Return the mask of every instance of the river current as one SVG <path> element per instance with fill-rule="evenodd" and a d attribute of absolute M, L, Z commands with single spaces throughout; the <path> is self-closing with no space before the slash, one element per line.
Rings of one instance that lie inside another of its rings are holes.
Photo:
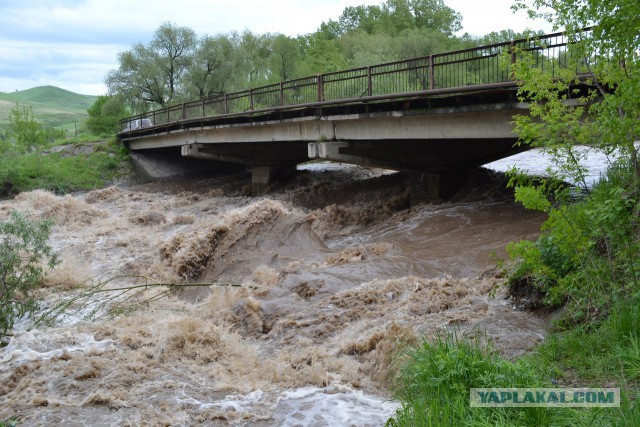
<path fill-rule="evenodd" d="M 16 415 L 24 425 L 195 425 L 302 426 L 381 426 L 398 406 L 388 391 L 397 344 L 448 330 L 461 334 L 479 334 L 493 340 L 497 349 L 507 357 L 517 357 L 544 338 L 545 320 L 527 312 L 517 311 L 506 297 L 495 267 L 495 257 L 505 257 L 504 245 L 513 240 L 535 237 L 545 216 L 516 205 L 499 175 L 488 170 L 474 172 L 466 185 L 450 202 L 409 207 L 408 176 L 402 173 L 326 163 L 300 165 L 297 178 L 261 197 L 246 197 L 247 172 L 186 182 L 174 181 L 132 186 L 118 186 L 70 196 L 58 196 L 42 191 L 29 192 L 0 203 L 0 220 L 5 220 L 14 208 L 34 218 L 55 219 L 51 242 L 63 263 L 49 274 L 41 294 L 45 308 L 106 278 L 114 278 L 107 286 L 117 287 L 151 283 L 204 283 L 212 286 L 184 287 L 129 314 L 89 322 L 69 316 L 50 326 L 33 328 L 29 320 L 19 323 L 9 345 L 0 350 L 0 420 Z M 500 171 L 514 163 L 539 173 L 545 159 L 535 151 L 488 165 Z M 136 299 L 150 298 L 161 288 L 152 288 Z M 88 299 L 76 309 L 89 309 L 97 303 Z M 593 159 L 595 177 L 602 161 Z"/>

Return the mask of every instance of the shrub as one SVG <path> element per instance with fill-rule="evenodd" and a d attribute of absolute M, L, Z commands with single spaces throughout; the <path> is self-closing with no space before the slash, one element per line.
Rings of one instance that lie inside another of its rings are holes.
<path fill-rule="evenodd" d="M 10 335 L 15 321 L 37 310 L 37 303 L 31 293 L 40 286 L 44 273 L 44 266 L 54 268 L 58 261 L 52 249 L 47 243 L 52 225 L 52 221 L 30 221 L 16 211 L 12 211 L 10 220 L 0 224 L 0 337 Z"/>

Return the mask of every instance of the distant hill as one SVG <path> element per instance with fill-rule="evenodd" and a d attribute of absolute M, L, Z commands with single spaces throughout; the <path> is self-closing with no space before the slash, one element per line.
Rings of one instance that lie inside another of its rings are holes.
<path fill-rule="evenodd" d="M 8 93 L 0 92 L 0 127 L 7 127 L 12 108 L 18 103 L 22 106 L 32 107 L 35 117 L 46 127 L 54 127 L 73 128 L 74 123 L 84 121 L 87 116 L 87 110 L 97 100 L 97 96 L 77 94 L 54 86 L 41 86 L 25 90 Z"/>

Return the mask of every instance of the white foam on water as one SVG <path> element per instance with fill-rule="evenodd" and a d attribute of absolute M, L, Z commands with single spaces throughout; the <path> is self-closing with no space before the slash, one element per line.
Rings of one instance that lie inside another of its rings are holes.
<path fill-rule="evenodd" d="M 532 175 L 545 176 L 548 169 L 557 170 L 549 155 L 545 154 L 541 149 L 537 148 L 505 158 L 483 165 L 486 167 L 497 171 L 504 172 L 509 170 L 514 166 Z M 581 163 L 588 169 L 585 173 L 585 178 L 587 186 L 593 186 L 605 173 L 611 162 L 615 157 L 608 158 L 604 153 L 594 150 L 590 150 L 585 147 L 577 147 L 576 151 L 581 158 Z"/>
<path fill-rule="evenodd" d="M 69 353 L 76 352 L 102 352 L 112 347 L 114 343 L 112 339 L 107 339 L 100 341 L 95 340 L 94 336 L 84 333 L 74 334 L 69 331 L 60 332 L 36 330 L 19 332 L 13 336 L 7 346 L 0 349 L 0 369 L 30 361 L 50 359 L 56 357 L 60 357 L 65 351 Z"/>
<path fill-rule="evenodd" d="M 305 426 L 382 426 L 400 405 L 398 402 L 385 400 L 375 396 L 368 395 L 359 390 L 355 390 L 346 386 L 335 386 L 326 388 L 307 387 L 285 392 L 271 418 L 275 423 L 274 425 L 290 427 Z"/>
<path fill-rule="evenodd" d="M 225 415 L 229 420 L 259 418 L 259 426 L 281 426 L 286 427 L 329 426 L 333 427 L 348 426 L 366 427 L 382 426 L 400 406 L 399 402 L 384 400 L 378 397 L 369 395 L 345 385 L 336 385 L 324 388 L 305 387 L 277 392 L 265 392 L 258 390 L 245 395 L 235 394 L 213 402 L 204 402 L 189 396 L 183 391 L 182 396 L 176 399 L 179 404 L 191 406 L 200 411 L 213 409 Z"/>
<path fill-rule="evenodd" d="M 223 399 L 212 402 L 203 402 L 188 395 L 182 390 L 182 396 L 176 399 L 177 403 L 184 405 L 190 405 L 195 407 L 199 410 L 215 409 L 227 413 L 233 412 L 243 414 L 250 414 L 255 412 L 256 406 L 264 405 L 266 396 L 262 390 L 257 390 L 245 395 L 237 394 L 227 396 Z"/>

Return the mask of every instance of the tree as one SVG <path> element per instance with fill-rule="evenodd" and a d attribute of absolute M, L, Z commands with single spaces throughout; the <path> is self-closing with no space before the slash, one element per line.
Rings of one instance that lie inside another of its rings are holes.
<path fill-rule="evenodd" d="M 42 130 L 42 126 L 37 120 L 34 115 L 32 107 L 28 107 L 17 105 L 13 108 L 12 108 L 9 120 L 9 130 L 15 139 L 15 149 L 19 152 L 25 152 L 29 151 L 40 144 L 40 134 Z"/>
<path fill-rule="evenodd" d="M 282 34 L 277 34 L 272 38 L 271 47 L 271 81 L 277 82 L 291 79 L 295 77 L 297 63 L 300 57 L 300 47 L 297 40 Z"/>
<path fill-rule="evenodd" d="M 119 131 L 119 120 L 126 116 L 127 112 L 123 100 L 118 96 L 113 96 L 103 95 L 98 97 L 95 103 L 87 110 L 89 117 L 85 123 L 89 131 L 96 135 L 107 134 L 112 134 Z"/>
<path fill-rule="evenodd" d="M 345 8 L 337 22 L 330 20 L 326 23 L 321 24 L 319 31 L 329 39 L 333 39 L 354 31 L 360 30 L 369 34 L 380 33 L 385 33 L 395 36 L 407 29 L 427 29 L 444 34 L 450 37 L 457 31 L 461 29 L 461 15 L 444 4 L 443 0 L 387 0 L 379 6 L 352 6 Z"/>
<path fill-rule="evenodd" d="M 157 29 L 151 42 L 147 45 L 138 42 L 130 51 L 121 52 L 118 56 L 119 68 L 108 73 L 105 82 L 111 95 L 120 95 L 136 110 L 145 110 L 158 106 L 162 107 L 171 104 L 183 96 L 185 83 L 183 79 L 191 62 L 196 44 L 196 37 L 194 32 L 186 27 L 177 27 L 170 23 L 164 23 Z"/>
<path fill-rule="evenodd" d="M 52 249 L 47 243 L 52 225 L 52 221 L 30 221 L 16 211 L 12 211 L 10 220 L 0 223 L 0 337 L 10 335 L 15 321 L 36 311 L 38 306 L 32 292 L 39 287 L 45 274 L 44 267 L 53 268 L 58 264 L 58 260 Z"/>
<path fill-rule="evenodd" d="M 249 31 L 244 31 L 240 37 L 239 51 L 240 57 L 240 69 L 243 73 L 242 78 L 243 89 L 263 85 L 268 83 L 270 74 L 269 61 L 271 53 L 270 48 L 270 40 L 268 35 L 257 35 Z"/>
<path fill-rule="evenodd" d="M 34 115 L 32 107 L 27 107 L 17 104 L 11 111 L 9 118 L 8 138 L 1 141 L 0 148 L 0 152 L 7 153 L 24 153 L 39 149 L 58 138 L 63 138 L 65 134 L 64 130 L 49 128 L 44 128 Z"/>
<path fill-rule="evenodd" d="M 574 44 L 562 58 L 565 62 L 570 54 L 579 64 L 574 63 L 572 68 L 564 64 L 558 64 L 561 71 L 560 79 L 542 81 L 537 77 L 540 72 L 527 66 L 526 61 L 519 64 L 518 73 L 525 83 L 521 89 L 522 93 L 533 99 L 531 114 L 538 120 L 531 120 L 523 116 L 519 117 L 516 122 L 525 142 L 546 147 L 559 154 L 559 162 L 579 173 L 582 169 L 576 161 L 574 146 L 581 145 L 604 151 L 607 155 L 617 153 L 625 161 L 631 164 L 636 185 L 640 185 L 640 165 L 635 141 L 640 140 L 640 98 L 637 94 L 640 87 L 640 2 L 633 0 L 516 0 L 515 9 L 527 9 L 532 16 L 543 17 L 551 21 L 556 29 L 565 28 L 568 36 Z M 570 90 L 581 82 L 580 74 L 588 73 L 593 90 L 580 94 L 574 93 Z M 590 35 L 580 30 L 591 24 L 596 24 Z M 570 104 L 565 102 L 571 96 L 582 102 Z M 588 119 L 583 119 L 584 113 L 588 113 Z M 544 7 L 544 12 L 536 11 Z"/>
<path fill-rule="evenodd" d="M 637 143 L 640 139 L 640 57 L 640 2 L 633 0 L 516 0 L 515 9 L 527 9 L 531 16 L 544 16 L 558 29 L 564 29 L 570 43 L 565 50 L 545 59 L 545 69 L 535 67 L 535 60 L 525 52 L 516 52 L 523 57 L 514 66 L 515 79 L 522 82 L 518 97 L 529 104 L 529 115 L 515 116 L 515 130 L 520 136 L 521 143 L 541 148 L 550 155 L 558 170 L 547 179 L 537 180 L 524 179 L 518 172 L 511 173 L 517 199 L 526 207 L 545 211 L 549 215 L 536 242 L 522 241 L 507 247 L 512 259 L 516 260 L 512 283 L 525 280 L 543 289 L 551 302 L 562 303 L 568 300 L 573 320 L 589 320 L 609 311 L 611 304 L 637 304 L 640 294 L 640 265 L 638 261 L 640 226 L 640 169 Z M 585 153 L 593 150 L 606 154 L 609 163 L 607 174 L 593 187 L 586 180 Z M 568 180 L 581 184 L 584 196 L 580 203 L 566 203 L 572 191 L 558 182 Z M 591 31 L 581 30 L 588 25 L 595 25 Z M 510 63 L 510 53 L 504 59 Z"/>
<path fill-rule="evenodd" d="M 191 98 L 202 98 L 214 96 L 234 89 L 234 81 L 240 65 L 239 44 L 239 38 L 237 34 L 233 33 L 229 35 L 205 36 L 200 39 L 193 59 L 187 71 L 185 78 L 189 86 L 187 92 Z"/>

